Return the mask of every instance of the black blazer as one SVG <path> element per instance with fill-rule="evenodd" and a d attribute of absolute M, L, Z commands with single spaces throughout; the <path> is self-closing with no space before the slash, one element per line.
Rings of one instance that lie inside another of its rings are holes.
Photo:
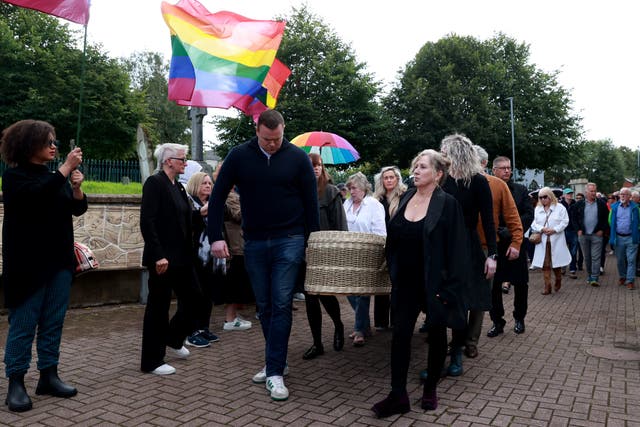
<path fill-rule="evenodd" d="M 608 221 L 609 210 L 605 202 L 597 198 L 596 199 L 598 220 L 593 232 L 603 231 L 605 234 L 609 228 Z M 573 223 L 576 231 L 580 231 L 585 232 L 584 220 L 585 200 L 580 201 L 575 203 L 573 207 L 569 212 L 572 216 Z"/>
<path fill-rule="evenodd" d="M 437 187 L 432 196 L 424 223 L 423 235 L 424 253 L 424 283 L 426 298 L 426 305 L 430 323 L 460 329 L 466 325 L 466 309 L 462 295 L 468 279 L 466 273 L 469 256 L 467 233 L 460 205 L 455 198 Z M 397 248 L 403 243 L 387 235 L 386 254 L 387 264 L 392 284 L 392 304 L 399 309 L 402 302 L 396 300 L 394 290 L 397 286 L 399 263 Z M 417 189 L 411 188 L 403 195 L 395 215 L 390 218 L 391 223 L 399 212 L 404 212 L 403 208 L 415 193 Z"/>
<path fill-rule="evenodd" d="M 144 242 L 142 265 L 154 270 L 157 261 L 165 257 L 169 262 L 169 267 L 189 265 L 193 264 L 192 221 L 192 209 L 184 187 L 178 182 L 173 183 L 162 170 L 146 179 L 143 187 L 140 217 L 140 227 Z"/>

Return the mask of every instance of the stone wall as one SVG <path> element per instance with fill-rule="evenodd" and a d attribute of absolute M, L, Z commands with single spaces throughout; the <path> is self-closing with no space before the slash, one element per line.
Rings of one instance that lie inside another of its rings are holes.
<path fill-rule="evenodd" d="M 130 269 L 141 268 L 142 251 L 144 243 L 139 226 L 140 219 L 139 215 L 141 196 L 123 196 L 95 195 L 89 196 L 89 209 L 83 216 L 74 219 L 74 229 L 75 239 L 88 245 L 94 252 L 100 264 L 100 269 Z"/>
<path fill-rule="evenodd" d="M 94 252 L 102 270 L 140 269 L 144 242 L 139 227 L 140 195 L 88 195 L 88 211 L 80 217 L 74 217 L 74 228 L 75 240 L 87 244 Z M 3 203 L 0 207 L 0 231 L 1 231 L 4 208 Z M 0 250 L 2 245 L 0 236 Z M 0 258 L 0 272 L 2 261 Z"/>

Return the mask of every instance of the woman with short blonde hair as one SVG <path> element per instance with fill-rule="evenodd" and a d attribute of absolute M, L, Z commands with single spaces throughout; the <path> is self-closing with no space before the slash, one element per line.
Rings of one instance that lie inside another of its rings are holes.
<path fill-rule="evenodd" d="M 369 233 L 386 236 L 385 211 L 383 205 L 371 195 L 371 185 L 364 174 L 358 172 L 349 177 L 346 184 L 352 196 L 343 203 L 349 231 Z M 347 296 L 355 312 L 355 322 L 354 331 L 352 335 L 354 346 L 363 346 L 365 342 L 365 336 L 371 335 L 369 310 L 370 304 L 370 296 Z"/>
<path fill-rule="evenodd" d="M 551 294 L 551 273 L 552 269 L 555 276 L 554 290 L 558 292 L 561 287 L 562 276 L 561 268 L 571 263 L 571 256 L 567 246 L 564 231 L 569 223 L 569 217 L 566 209 L 557 199 L 550 187 L 543 187 L 538 193 L 538 203 L 534 212 L 534 220 L 531 226 L 532 232 L 541 233 L 541 241 L 536 244 L 532 265 L 543 269 L 544 284 L 543 295 Z"/>

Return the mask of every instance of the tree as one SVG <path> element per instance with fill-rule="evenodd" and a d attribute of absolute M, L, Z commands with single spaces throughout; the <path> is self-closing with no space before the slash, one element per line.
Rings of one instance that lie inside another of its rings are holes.
<path fill-rule="evenodd" d="M 160 53 L 152 52 L 138 52 L 121 61 L 127 69 L 130 77 L 133 90 L 143 99 L 145 116 L 141 123 L 147 133 L 151 142 L 155 145 L 166 143 L 176 143 L 186 145 L 190 145 L 190 122 L 187 117 L 187 107 L 179 106 L 173 101 L 168 100 L 168 84 L 167 77 L 169 73 L 169 67 Z"/>
<path fill-rule="evenodd" d="M 582 149 L 582 158 L 577 168 L 576 176 L 582 177 L 586 177 L 588 181 L 596 183 L 599 191 L 608 193 L 618 190 L 622 185 L 624 181 L 624 161 L 621 153 L 613 144 L 611 140 L 588 141 L 585 142 Z"/>
<path fill-rule="evenodd" d="M 77 49 L 79 32 L 70 30 L 68 24 L 62 24 L 55 18 L 45 14 L 0 3 L 0 74 L 4 77 L 0 94 L 0 124 L 5 127 L 16 121 L 27 118 L 46 120 L 55 126 L 57 136 L 63 143 L 62 152 L 68 150 L 70 140 L 76 138 L 80 95 L 83 52 Z M 114 60 L 101 53 L 98 46 L 88 46 L 86 54 L 86 70 L 80 144 L 86 157 L 97 158 L 127 158 L 135 155 L 134 143 L 137 125 L 142 117 L 142 104 L 130 90 L 129 85 L 130 81 L 125 69 Z"/>
<path fill-rule="evenodd" d="M 322 130 L 339 134 L 352 143 L 365 161 L 376 161 L 386 149 L 388 126 L 381 107 L 376 101 L 380 88 L 379 82 L 374 81 L 371 75 L 365 71 L 366 64 L 358 62 L 350 47 L 340 40 L 332 29 L 304 6 L 293 8 L 290 16 L 286 18 L 287 26 L 277 57 L 290 68 L 292 73 L 279 96 L 277 108 L 284 115 L 286 122 L 286 134 L 290 139 L 304 132 Z M 223 145 L 219 150 L 223 156 L 233 146 L 248 139 L 255 133 L 252 120 L 244 116 L 237 118 L 224 118 L 217 121 L 217 125 Z"/>
<path fill-rule="evenodd" d="M 517 167 L 544 169 L 560 161 L 578 141 L 581 133 L 579 117 L 570 113 L 571 101 L 568 91 L 558 85 L 555 73 L 549 74 L 536 69 L 535 65 L 529 63 L 529 47 L 499 33 L 489 40 L 481 41 L 475 38 L 451 35 L 434 42 L 426 43 L 400 74 L 399 79 L 385 99 L 385 105 L 393 119 L 393 124 L 397 131 L 397 137 L 393 142 L 393 153 L 398 164 L 405 164 L 419 151 L 426 148 L 438 148 L 442 137 L 454 132 L 465 133 L 475 143 L 484 147 L 492 157 L 511 154 L 511 134 L 509 97 L 514 97 L 514 113 Z"/>
<path fill-rule="evenodd" d="M 623 169 L 625 177 L 633 179 L 635 183 L 639 176 L 638 154 L 638 150 L 633 150 L 626 146 L 617 147 L 618 152 L 619 151 L 624 164 L 624 169 Z"/>

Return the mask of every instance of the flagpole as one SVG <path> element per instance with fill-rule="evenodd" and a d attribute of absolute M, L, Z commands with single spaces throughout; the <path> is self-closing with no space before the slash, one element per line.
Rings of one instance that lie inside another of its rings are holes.
<path fill-rule="evenodd" d="M 81 121 L 83 104 L 84 92 L 84 88 L 86 69 L 86 60 L 87 38 L 87 26 L 85 23 L 84 28 L 84 37 L 83 52 L 81 66 L 81 75 L 80 90 L 79 103 L 77 123 L 77 127 L 75 144 L 77 147 L 80 143 L 80 137 Z"/>

